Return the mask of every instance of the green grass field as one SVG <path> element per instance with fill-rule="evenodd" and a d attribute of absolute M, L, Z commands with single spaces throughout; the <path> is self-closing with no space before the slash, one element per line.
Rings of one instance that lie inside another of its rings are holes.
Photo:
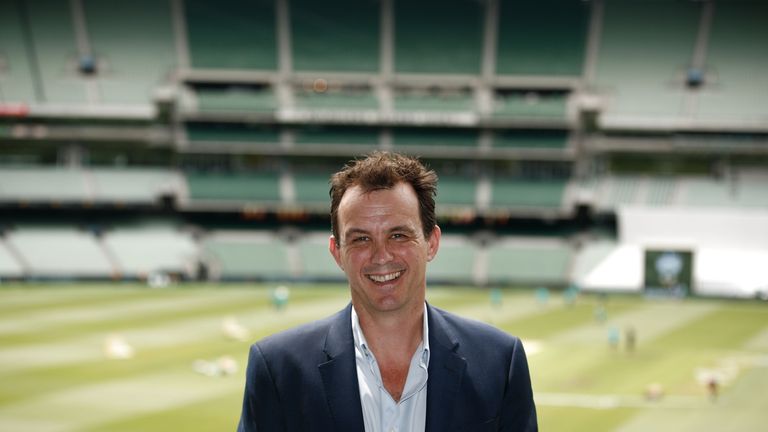
<path fill-rule="evenodd" d="M 138 285 L 57 285 L 41 286 L 4 284 L 0 290 L 0 431 L 234 431 L 240 410 L 246 358 L 250 342 L 275 331 L 333 313 L 348 302 L 347 288 L 339 286 L 292 286 L 290 302 L 284 311 L 273 310 L 270 300 L 272 286 L 260 285 L 187 286 L 152 290 Z M 603 297 L 581 296 L 571 305 L 555 293 L 542 305 L 532 291 L 504 290 L 501 305 L 493 305 L 487 290 L 429 288 L 429 302 L 462 315 L 486 321 L 523 338 L 528 351 L 541 431 L 763 431 L 768 421 L 768 304 L 748 301 L 702 300 L 651 300 L 630 296 Z M 195 361 L 212 363 L 228 355 L 240 365 L 236 372 L 227 376 L 208 376 L 195 370 Z M 608 336 L 611 327 L 623 331 L 630 326 L 636 329 L 637 345 L 630 353 L 622 342 L 615 348 L 609 347 Z M 118 336 L 134 349 L 132 358 L 115 359 L 105 356 L 105 340 Z M 250 333 L 244 341 L 226 337 L 221 324 L 233 318 Z M 710 400 L 700 377 L 716 374 L 723 382 L 718 400 Z M 646 400 L 643 393 L 652 382 L 661 385 L 665 394 L 657 401 Z M 595 318 L 599 306 L 606 311 L 604 322 Z"/>

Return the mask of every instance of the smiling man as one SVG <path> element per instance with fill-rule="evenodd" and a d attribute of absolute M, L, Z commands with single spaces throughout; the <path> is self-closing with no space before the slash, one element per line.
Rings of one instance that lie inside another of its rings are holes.
<path fill-rule="evenodd" d="M 330 252 L 348 279 L 352 301 L 345 309 L 328 318 L 268 337 L 251 346 L 239 431 L 507 431 L 536 431 L 537 421 L 526 357 L 520 340 L 491 326 L 459 317 L 426 303 L 426 267 L 439 250 L 441 231 L 436 224 L 435 207 L 437 176 L 417 159 L 394 153 L 376 152 L 363 159 L 351 162 L 331 178 L 331 218 L 333 234 L 329 241 Z"/>

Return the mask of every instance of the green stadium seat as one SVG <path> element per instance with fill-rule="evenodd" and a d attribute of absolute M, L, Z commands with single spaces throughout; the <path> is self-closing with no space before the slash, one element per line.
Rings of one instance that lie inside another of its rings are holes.
<path fill-rule="evenodd" d="M 277 108 L 277 101 L 272 87 L 264 86 L 224 85 L 207 85 L 194 87 L 194 92 L 197 103 L 197 109 L 201 112 L 271 112 Z"/>
<path fill-rule="evenodd" d="M 294 0 L 290 2 L 291 34 L 294 69 L 298 71 L 333 71 L 356 72 L 377 72 L 379 68 L 379 12 L 380 6 L 378 2 L 363 2 L 355 0 L 339 0 L 332 2 L 318 2 L 311 0 Z"/>
<path fill-rule="evenodd" d="M 202 69 L 263 70 L 275 70 L 277 66 L 275 2 L 263 0 L 250 1 L 242 0 L 222 0 L 215 2 L 204 0 L 186 0 L 184 4 L 191 67 Z"/>
<path fill-rule="evenodd" d="M 567 147 L 568 139 L 568 132 L 563 130 L 538 130 L 516 129 L 495 130 L 492 140 L 492 144 L 494 148 L 507 148 L 562 149 Z"/>
<path fill-rule="evenodd" d="M 35 82 L 25 44 L 25 34 L 20 16 L 19 2 L 0 2 L 0 64 L 4 65 L 0 69 L 0 102 L 20 103 L 41 102 L 35 92 L 35 86 L 42 84 Z"/>
<path fill-rule="evenodd" d="M 12 231 L 6 234 L 6 241 L 10 243 L 23 259 L 28 266 L 29 276 L 44 278 L 110 278 L 116 270 L 96 238 L 92 233 L 80 230 L 73 227 L 52 226 L 48 227 L 40 227 L 24 226 Z"/>
<path fill-rule="evenodd" d="M 765 102 L 768 98 L 768 55 L 762 44 L 755 42 L 768 40 L 768 3 L 760 1 L 718 1 L 715 5 L 708 47 L 705 70 L 705 82 L 701 88 L 697 114 L 699 119 L 710 120 L 764 121 L 768 116 L 768 106 Z"/>
<path fill-rule="evenodd" d="M 455 128 L 437 128 L 401 127 L 393 130 L 393 142 L 396 147 L 401 146 L 421 146 L 442 147 L 446 146 L 457 147 L 477 147 L 478 143 L 478 130 Z"/>
<path fill-rule="evenodd" d="M 176 58 L 170 4 L 148 0 L 139 0 L 128 2 L 116 0 L 83 1 L 91 46 L 98 61 L 106 63 L 103 70 L 98 71 L 97 75 L 101 102 L 108 104 L 151 104 L 154 90 L 168 81 L 176 63 Z"/>
<path fill-rule="evenodd" d="M 295 143 L 299 145 L 337 145 L 341 144 L 367 146 L 373 147 L 378 146 L 379 137 L 379 133 L 378 129 L 369 127 L 309 125 L 295 130 Z"/>
<path fill-rule="evenodd" d="M 357 111 L 365 110 L 374 111 L 378 110 L 379 102 L 371 88 L 334 89 L 330 88 L 322 92 L 318 92 L 311 89 L 297 88 L 294 93 L 294 100 L 296 108 L 314 110 L 334 110 Z"/>
<path fill-rule="evenodd" d="M 455 176 L 439 175 L 439 181 L 438 194 L 436 198 L 437 205 L 439 210 L 445 209 L 447 207 L 453 207 L 457 206 L 474 208 L 476 203 L 477 181 L 473 178 Z"/>
<path fill-rule="evenodd" d="M 153 273 L 161 272 L 178 274 L 193 278 L 196 272 L 198 255 L 198 247 L 190 234 L 171 227 L 155 226 L 148 225 L 132 227 L 120 227 L 107 231 L 103 237 L 104 244 L 117 264 L 117 271 L 123 277 L 145 278 Z"/>
<path fill-rule="evenodd" d="M 42 96 L 41 102 L 58 104 L 67 103 L 86 103 L 85 81 L 81 78 L 77 68 L 77 49 L 71 14 L 71 8 L 70 3 L 46 0 L 25 2 L 30 25 L 30 29 L 33 39 L 35 57 L 42 80 L 41 90 Z"/>
<path fill-rule="evenodd" d="M 55 168 L 11 168 L 7 169 L 0 169 L 0 200 L 16 202 L 53 202 L 70 203 L 75 202 L 79 203 L 92 201 L 93 196 L 90 190 L 88 180 L 82 170 Z"/>
<path fill-rule="evenodd" d="M 536 284 L 564 284 L 568 279 L 568 273 L 573 253 L 569 245 L 560 241 L 521 239 L 510 238 L 501 240 L 488 247 L 488 282 L 512 282 Z"/>
<path fill-rule="evenodd" d="M 483 23 L 484 11 L 482 3 L 469 0 L 425 0 L 416 2 L 399 0 L 394 2 L 395 42 L 395 71 L 401 73 L 472 74 L 480 73 L 483 33 Z"/>
<path fill-rule="evenodd" d="M 548 76 L 581 76 L 582 72 L 587 30 L 590 8 L 590 2 L 566 0 L 547 0 L 543 1 L 499 1 L 498 43 L 496 67 L 496 74 L 503 75 Z"/>
<path fill-rule="evenodd" d="M 497 209 L 560 209 L 566 184 L 565 180 L 523 180 L 499 178 L 494 178 L 491 183 L 492 190 L 491 207 Z"/>
<path fill-rule="evenodd" d="M 215 279 L 231 280 L 236 279 L 264 279 L 289 278 L 293 276 L 289 263 L 287 244 L 279 238 L 269 233 L 251 232 L 211 232 L 202 243 L 202 251 L 204 259 L 208 266 L 210 274 Z"/>
<path fill-rule="evenodd" d="M 294 168 L 293 176 L 296 202 L 303 206 L 327 209 L 329 200 L 329 173 L 322 173 L 302 172 Z"/>
<path fill-rule="evenodd" d="M 340 281 L 345 280 L 345 276 L 343 272 L 337 265 L 329 251 L 329 241 L 330 233 L 308 233 L 300 237 L 297 241 L 297 247 L 301 264 L 301 276 L 311 280 L 332 281 Z"/>
<path fill-rule="evenodd" d="M 279 181 L 279 175 L 274 173 L 216 173 L 189 172 L 185 173 L 190 202 L 201 201 L 227 201 L 239 203 L 254 203 L 279 204 L 281 200 Z"/>
<path fill-rule="evenodd" d="M 474 273 L 477 257 L 477 247 L 467 238 L 455 236 L 444 235 L 441 240 L 439 251 L 435 257 L 427 266 L 427 278 L 432 283 L 469 284 L 473 283 L 475 279 Z"/>
<path fill-rule="evenodd" d="M 639 116 L 676 117 L 682 115 L 685 87 L 684 74 L 691 60 L 698 29 L 701 4 L 696 2 L 681 2 L 653 0 L 641 2 L 621 0 L 607 0 L 604 5 L 603 29 L 596 68 L 596 85 L 605 91 L 608 99 L 604 121 L 609 122 L 611 116 Z"/>
<path fill-rule="evenodd" d="M 540 119 L 553 119 L 566 120 L 567 94 L 563 93 L 527 91 L 505 91 L 503 92 L 496 92 L 494 96 L 494 103 L 493 114 L 497 117 L 527 118 Z"/>
<path fill-rule="evenodd" d="M 188 139 L 190 143 L 200 142 L 215 143 L 227 143 L 266 144 L 279 145 L 280 139 L 279 131 L 274 127 L 255 124 L 229 123 L 190 122 L 185 124 L 185 128 Z"/>
<path fill-rule="evenodd" d="M 469 91 L 459 91 L 437 90 L 433 91 L 421 90 L 401 90 L 396 92 L 394 102 L 396 111 L 410 112 L 415 111 L 453 112 L 460 111 L 475 111 L 474 95 Z"/>

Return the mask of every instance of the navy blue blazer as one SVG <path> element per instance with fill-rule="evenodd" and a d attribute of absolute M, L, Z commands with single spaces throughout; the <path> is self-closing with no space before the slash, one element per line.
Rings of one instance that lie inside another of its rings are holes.
<path fill-rule="evenodd" d="M 238 432 L 255 431 L 268 432 L 283 431 L 362 432 L 364 427 L 356 370 L 354 345 L 350 318 L 351 304 L 344 309 L 327 318 L 267 337 L 251 346 L 247 370 L 243 406 Z M 463 431 L 538 431 L 537 420 L 526 356 L 520 340 L 489 325 L 466 319 L 428 305 L 430 359 L 428 369 L 428 382 L 426 432 Z"/>

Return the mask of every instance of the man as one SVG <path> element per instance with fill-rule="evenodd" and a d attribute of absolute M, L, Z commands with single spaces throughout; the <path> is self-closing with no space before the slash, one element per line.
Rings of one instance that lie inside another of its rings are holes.
<path fill-rule="evenodd" d="M 348 279 L 352 303 L 334 316 L 262 339 L 251 347 L 239 431 L 441 431 L 537 431 L 537 421 L 526 357 L 520 340 L 487 325 L 462 318 L 428 305 L 425 300 L 427 263 L 437 256 L 441 235 L 435 216 L 436 173 L 427 169 L 416 159 L 393 153 L 376 152 L 361 160 L 352 162 L 330 179 L 332 233 L 329 243 L 330 252 Z"/>

